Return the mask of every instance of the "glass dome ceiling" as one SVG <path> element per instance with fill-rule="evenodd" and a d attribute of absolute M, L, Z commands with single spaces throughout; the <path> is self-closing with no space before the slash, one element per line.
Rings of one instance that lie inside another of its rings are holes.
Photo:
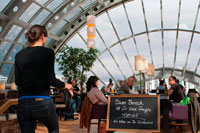
<path fill-rule="evenodd" d="M 96 46 L 100 53 L 91 70 L 87 75 L 97 75 L 104 85 L 110 77 L 116 82 L 124 79 L 132 75 L 138 78 L 138 72 L 135 72 L 134 60 L 134 56 L 140 54 L 147 58 L 149 63 L 153 63 L 156 69 L 154 79 L 161 77 L 165 78 L 175 74 L 179 79 L 188 81 L 198 85 L 200 81 L 200 70 L 199 66 L 200 60 L 200 56 L 199 52 L 200 46 L 200 16 L 199 14 L 200 0 L 194 0 L 190 1 L 186 0 L 92 0 L 92 4 L 89 0 L 19 0 L 15 1 L 11 0 L 0 0 L 0 74 L 8 78 L 8 82 L 13 81 L 13 67 L 15 54 L 27 45 L 24 35 L 31 25 L 38 24 L 45 25 L 48 29 L 49 37 L 45 46 L 54 49 L 55 53 L 65 45 L 87 49 L 86 44 L 86 15 L 93 14 L 97 16 L 96 23 L 97 34 L 96 39 Z"/>

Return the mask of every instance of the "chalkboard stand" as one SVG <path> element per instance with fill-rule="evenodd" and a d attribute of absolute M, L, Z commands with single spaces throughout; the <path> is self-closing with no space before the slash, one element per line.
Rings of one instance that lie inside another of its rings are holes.
<path fill-rule="evenodd" d="M 107 121 L 106 130 L 109 131 L 143 131 L 160 132 L 160 96 L 158 95 L 153 95 L 139 94 L 129 95 L 125 94 L 127 95 L 119 95 L 109 96 L 108 99 L 107 117 Z"/>

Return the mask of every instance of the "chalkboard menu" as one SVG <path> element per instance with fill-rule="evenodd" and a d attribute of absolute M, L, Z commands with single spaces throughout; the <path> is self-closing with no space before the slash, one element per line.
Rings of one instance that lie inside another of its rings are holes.
<path fill-rule="evenodd" d="M 117 130 L 122 131 L 159 131 L 160 129 L 160 100 L 159 95 L 117 95 L 113 96 L 109 96 L 108 99 L 107 121 L 107 123 L 106 129 L 108 130 L 117 131 Z"/>

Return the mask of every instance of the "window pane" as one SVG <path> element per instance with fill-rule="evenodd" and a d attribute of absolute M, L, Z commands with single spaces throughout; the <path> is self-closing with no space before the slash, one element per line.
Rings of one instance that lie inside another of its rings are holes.
<path fill-rule="evenodd" d="M 162 28 L 161 27 L 160 8 L 160 0 L 143 0 L 144 2 L 144 6 L 147 22 L 148 30 L 153 30 Z"/>
<path fill-rule="evenodd" d="M 26 29 L 23 34 L 21 36 L 18 41 L 18 43 L 25 44 L 27 41 L 25 37 L 25 33 L 28 31 Z"/>
<path fill-rule="evenodd" d="M 200 39 L 200 35 L 198 34 L 194 34 L 194 36 L 191 47 L 190 54 L 188 60 L 187 70 L 188 69 L 194 71 L 200 58 L 199 54 L 200 44 L 199 46 Z"/>
<path fill-rule="evenodd" d="M 109 20 L 107 16 L 108 15 L 104 13 L 104 14 L 96 18 L 96 26 L 101 35 L 105 42 L 108 47 L 112 45 L 114 43 L 118 41 L 118 40 L 115 33 Z"/>
<path fill-rule="evenodd" d="M 135 44 L 132 38 L 130 39 L 129 39 L 125 41 L 122 42 L 123 48 L 124 46 L 125 52 L 126 52 L 130 62 L 133 69 L 134 70 L 135 70 L 134 65 L 134 60 L 133 60 L 135 55 L 138 55 L 136 49 Z"/>
<path fill-rule="evenodd" d="M 139 0 L 134 0 L 136 1 L 128 2 L 125 4 L 128 14 L 132 28 L 132 29 L 134 33 L 135 34 L 146 31 L 144 20 L 144 17 L 142 9 L 141 1 Z M 135 11 L 132 10 L 134 9 Z"/>
<path fill-rule="evenodd" d="M 181 8 L 180 23 L 180 28 L 183 29 L 191 29 L 192 31 L 194 24 L 194 22 L 196 15 L 199 1 L 197 0 L 187 1 L 189 0 L 181 0 Z"/>
<path fill-rule="evenodd" d="M 100 56 L 99 57 L 99 58 L 106 67 L 108 70 L 113 76 L 116 80 L 124 79 L 123 76 L 120 71 L 116 64 L 111 56 L 108 52 L 107 50 L 105 53 Z"/>
<path fill-rule="evenodd" d="M 88 6 L 92 3 L 90 2 L 91 0 L 87 0 L 83 5 L 80 6 L 83 8 L 89 7 Z M 96 0 L 92 0 L 92 2 L 93 3 L 97 1 Z"/>
<path fill-rule="evenodd" d="M 22 29 L 23 28 L 18 26 L 14 25 L 13 26 L 8 33 L 5 38 L 6 39 L 13 41 L 14 41 L 20 32 L 21 32 Z"/>
<path fill-rule="evenodd" d="M 126 78 L 127 78 L 131 75 L 133 74 L 127 59 L 123 51 L 121 46 L 119 45 L 121 44 L 118 44 L 116 45 L 110 49 L 110 50 L 114 57 L 116 61 L 119 65 L 119 66 L 121 69 Z"/>
<path fill-rule="evenodd" d="M 179 1 L 177 0 L 162 0 L 163 12 L 163 27 L 166 28 L 177 28 L 178 14 Z"/>
<path fill-rule="evenodd" d="M 44 9 L 43 9 L 41 13 L 33 20 L 31 24 L 33 25 L 37 24 L 41 24 L 50 13 L 50 12 Z"/>
<path fill-rule="evenodd" d="M 49 1 L 50 0 L 36 0 L 36 2 L 41 3 L 39 4 L 43 5 Z"/>
<path fill-rule="evenodd" d="M 178 40 L 177 49 L 176 64 L 177 69 L 178 68 L 182 68 L 181 69 L 184 67 L 186 59 L 186 57 L 188 50 L 189 45 L 191 37 L 191 33 L 187 32 L 179 32 L 179 36 Z"/>
<path fill-rule="evenodd" d="M 173 67 L 174 57 L 175 48 L 176 38 L 176 32 L 174 31 L 165 31 L 164 34 L 164 42 L 165 42 L 164 47 L 165 53 L 164 52 L 165 56 L 164 54 L 165 62 L 165 67 Z"/>
<path fill-rule="evenodd" d="M 41 7 L 34 3 L 32 3 L 27 9 L 19 18 L 19 20 L 21 20 L 25 22 L 28 22 L 35 14 Z"/>
<path fill-rule="evenodd" d="M 50 10 L 53 11 L 54 10 L 65 1 L 63 0 L 54 0 L 46 7 Z"/>
<path fill-rule="evenodd" d="M 57 24 L 56 25 L 50 32 L 54 34 L 58 33 L 59 30 L 63 28 L 63 27 L 66 23 L 67 22 L 63 20 Z"/>
<path fill-rule="evenodd" d="M 162 52 L 162 45 L 161 32 L 154 32 L 149 34 L 151 45 L 152 52 L 154 64 L 155 68 L 162 67 L 163 67 L 163 61 L 162 57 L 163 59 Z"/>
<path fill-rule="evenodd" d="M 97 59 L 94 63 L 94 64 L 91 70 L 104 82 L 107 82 L 109 80 L 110 76 L 102 65 Z"/>
<path fill-rule="evenodd" d="M 0 55 L 0 61 L 4 61 L 3 60 L 5 57 L 7 53 L 11 46 L 12 45 L 6 42 L 2 42 L 0 45 L 0 52 L 1 50 Z"/>
<path fill-rule="evenodd" d="M 138 45 L 137 46 L 140 54 L 144 56 L 144 58 L 148 60 L 149 63 L 151 61 L 151 57 L 150 54 L 148 41 L 147 36 L 147 34 L 143 34 L 139 36 L 136 36 L 135 38 Z"/>
<path fill-rule="evenodd" d="M 78 7 L 75 9 L 68 15 L 67 16 L 65 19 L 69 21 L 74 17 L 81 12 L 82 12 L 82 9 Z"/>
<path fill-rule="evenodd" d="M 1 70 L 0 74 L 6 77 L 8 77 L 9 76 L 12 69 L 13 64 L 12 66 L 12 64 L 4 64 L 3 67 L 2 72 Z"/>
<path fill-rule="evenodd" d="M 197 21 L 196 25 L 195 30 L 196 31 L 200 32 L 200 15 L 198 15 Z"/>
<path fill-rule="evenodd" d="M 7 62 L 11 62 L 14 63 L 15 59 L 15 55 L 24 47 L 17 45 L 15 45 L 9 56 L 7 60 Z"/>
<path fill-rule="evenodd" d="M 4 11 L 2 10 L 9 4 L 11 0 L 3 0 L 5 1 L 1 1 L 0 4 L 0 11 Z"/>
<path fill-rule="evenodd" d="M 127 17 L 126 17 L 124 9 L 122 5 L 113 9 L 108 12 L 110 16 L 115 28 L 120 39 L 123 39 L 132 35 L 130 29 L 128 25 Z"/>
<path fill-rule="evenodd" d="M 73 35 L 73 38 L 67 42 L 67 44 L 70 48 L 71 45 L 73 48 L 82 48 L 86 50 L 87 50 L 87 46 L 83 41 L 77 33 L 74 37 Z"/>

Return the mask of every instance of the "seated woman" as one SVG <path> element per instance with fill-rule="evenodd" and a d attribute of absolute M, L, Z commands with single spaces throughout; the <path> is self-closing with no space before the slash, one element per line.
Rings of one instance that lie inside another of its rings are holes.
<path fill-rule="evenodd" d="M 107 100 L 103 94 L 98 88 L 98 82 L 99 78 L 95 76 L 90 76 L 87 82 L 86 81 L 87 95 L 89 99 L 92 103 L 93 104 L 107 104 Z"/>

